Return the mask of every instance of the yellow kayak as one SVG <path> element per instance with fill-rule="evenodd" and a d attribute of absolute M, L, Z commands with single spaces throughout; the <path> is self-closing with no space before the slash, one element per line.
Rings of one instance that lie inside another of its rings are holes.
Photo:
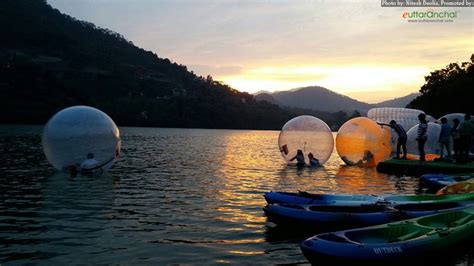
<path fill-rule="evenodd" d="M 449 185 L 439 190 L 436 194 L 439 195 L 456 194 L 469 193 L 474 192 L 474 178 L 472 178 L 468 180 L 467 181 L 455 183 L 451 185 Z"/>

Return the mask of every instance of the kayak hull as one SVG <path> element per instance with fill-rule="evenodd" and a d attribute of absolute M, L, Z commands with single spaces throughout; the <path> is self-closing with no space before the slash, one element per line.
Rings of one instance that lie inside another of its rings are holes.
<path fill-rule="evenodd" d="M 404 204 L 393 205 L 377 204 L 351 205 L 325 205 L 303 204 L 273 204 L 265 206 L 264 211 L 269 220 L 277 224 L 296 224 L 314 226 L 318 224 L 335 225 L 342 227 L 351 228 L 358 226 L 366 226 L 382 224 L 407 219 L 419 217 L 449 211 L 460 210 L 474 205 L 474 201 L 466 201 L 462 202 L 455 202 Z"/>
<path fill-rule="evenodd" d="M 340 201 L 347 202 L 353 202 L 358 204 L 365 203 L 371 203 L 380 200 L 380 198 L 376 196 L 368 195 L 347 195 L 341 194 L 337 195 L 325 194 L 316 194 L 304 192 L 268 192 L 263 195 L 268 204 L 280 203 L 301 204 L 333 204 Z"/>
<path fill-rule="evenodd" d="M 474 200 L 474 193 L 463 195 L 447 195 L 443 196 L 435 195 L 385 195 L 380 197 L 371 195 L 350 195 L 338 194 L 334 195 L 328 194 L 315 194 L 304 192 L 268 192 L 263 195 L 268 204 L 276 204 L 280 203 L 295 204 L 316 204 L 339 205 L 351 205 L 370 204 L 384 202 L 396 204 L 427 202 L 448 202 L 453 201 Z"/>
<path fill-rule="evenodd" d="M 445 212 L 429 216 L 387 224 L 363 228 L 326 233 L 319 234 L 306 240 L 301 243 L 301 248 L 305 256 L 312 262 L 318 261 L 319 257 L 349 260 L 381 260 L 388 261 L 413 258 L 425 255 L 435 255 L 435 252 L 443 252 L 465 241 L 470 241 L 470 238 L 474 236 L 474 207 L 450 212 Z"/>

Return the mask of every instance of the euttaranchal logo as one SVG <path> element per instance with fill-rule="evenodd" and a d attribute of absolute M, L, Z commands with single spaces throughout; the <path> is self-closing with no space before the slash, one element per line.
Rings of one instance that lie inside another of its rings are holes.
<path fill-rule="evenodd" d="M 432 9 L 430 9 L 426 11 L 412 11 L 410 12 L 406 11 L 402 13 L 402 18 L 408 20 L 408 22 L 453 22 L 458 16 L 458 11 L 436 11 Z"/>

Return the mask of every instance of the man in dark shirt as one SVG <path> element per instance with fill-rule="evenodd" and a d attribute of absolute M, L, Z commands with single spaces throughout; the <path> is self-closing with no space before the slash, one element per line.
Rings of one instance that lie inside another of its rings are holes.
<path fill-rule="evenodd" d="M 385 126 L 383 125 L 391 127 L 394 130 L 398 136 L 397 147 L 397 153 L 395 158 L 399 160 L 400 149 L 403 149 L 403 155 L 402 159 L 407 159 L 407 150 L 406 146 L 407 140 L 407 134 L 405 130 L 401 125 L 397 124 L 395 120 L 391 120 L 389 124 L 377 123 L 382 126 Z"/>

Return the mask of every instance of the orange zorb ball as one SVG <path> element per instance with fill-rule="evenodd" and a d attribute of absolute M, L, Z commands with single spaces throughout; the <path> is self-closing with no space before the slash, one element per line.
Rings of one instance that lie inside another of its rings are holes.
<path fill-rule="evenodd" d="M 380 127 L 377 123 L 370 119 L 365 117 L 359 117 L 347 121 L 338 131 L 336 139 L 336 148 L 339 155 L 344 162 L 349 165 L 373 167 L 377 165 L 381 161 L 389 159 L 391 152 L 390 141 L 385 130 Z"/>

